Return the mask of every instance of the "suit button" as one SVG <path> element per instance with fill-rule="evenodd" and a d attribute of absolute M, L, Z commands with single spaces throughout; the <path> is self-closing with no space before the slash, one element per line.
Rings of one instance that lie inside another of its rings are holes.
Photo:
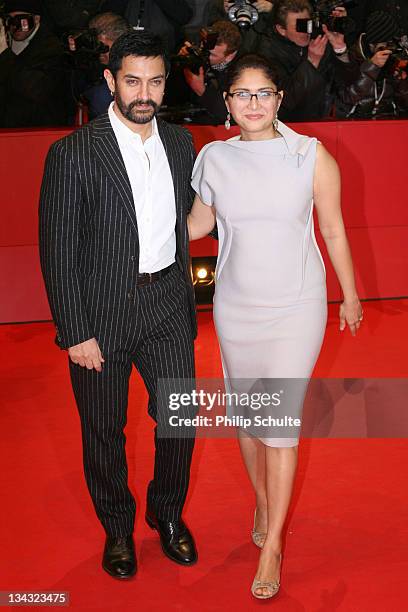
<path fill-rule="evenodd" d="M 134 294 L 130 291 L 128 294 L 128 298 L 131 299 L 132 299 L 133 295 Z"/>
<path fill-rule="evenodd" d="M 135 256 L 132 255 L 130 258 L 130 259 L 133 263 L 135 260 Z"/>

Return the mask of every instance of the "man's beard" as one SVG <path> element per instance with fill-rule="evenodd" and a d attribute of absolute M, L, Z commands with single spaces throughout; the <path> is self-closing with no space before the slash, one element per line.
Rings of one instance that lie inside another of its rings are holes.
<path fill-rule="evenodd" d="M 149 99 L 145 100 L 139 99 L 134 100 L 127 106 L 117 91 L 115 93 L 115 102 L 124 117 L 130 121 L 137 124 L 146 124 L 152 121 L 161 107 L 153 100 Z M 135 110 L 135 107 L 142 105 L 150 105 L 150 108 Z"/>

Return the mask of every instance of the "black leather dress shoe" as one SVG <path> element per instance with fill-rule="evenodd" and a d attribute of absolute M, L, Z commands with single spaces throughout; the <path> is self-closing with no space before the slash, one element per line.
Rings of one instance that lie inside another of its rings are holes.
<path fill-rule="evenodd" d="M 107 537 L 103 557 L 102 566 L 104 570 L 114 578 L 123 579 L 129 579 L 137 572 L 137 565 L 134 544 L 132 535 L 121 537 Z"/>
<path fill-rule="evenodd" d="M 198 556 L 193 537 L 189 530 L 182 520 L 176 521 L 166 521 L 157 519 L 151 511 L 147 510 L 145 518 L 148 525 L 153 529 L 158 531 L 160 538 L 162 550 L 166 556 L 177 563 L 188 566 L 196 563 Z"/>

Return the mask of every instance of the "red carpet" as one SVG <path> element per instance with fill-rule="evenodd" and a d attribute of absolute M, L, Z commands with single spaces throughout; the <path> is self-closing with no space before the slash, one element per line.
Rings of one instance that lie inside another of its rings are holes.
<path fill-rule="evenodd" d="M 408 573 L 408 496 L 406 482 L 408 447 L 406 440 L 393 439 L 329 440 L 301 440 L 297 483 L 288 523 L 280 594 L 270 602 L 256 602 L 249 593 L 259 554 L 249 537 L 253 511 L 253 498 L 235 440 L 197 440 L 192 471 L 192 483 L 184 517 L 197 538 L 200 560 L 193 568 L 178 567 L 161 554 L 157 536 L 143 523 L 145 488 L 152 471 L 152 423 L 146 413 L 146 395 L 136 374 L 132 380 L 127 433 L 130 482 L 139 504 L 135 537 L 140 570 L 133 581 L 118 584 L 100 569 L 104 535 L 94 514 L 82 474 L 79 420 L 74 405 L 67 372 L 66 355 L 53 346 L 53 326 L 47 323 L 0 326 L 2 357 L 0 430 L 2 442 L 0 452 L 2 497 L 0 590 L 37 590 L 70 591 L 71 610 L 166 610 L 170 611 L 253 610 L 269 605 L 286 612 L 366 612 L 401 611 L 407 609 L 406 580 Z M 364 324 L 357 339 L 338 331 L 337 306 L 332 304 L 326 340 L 314 375 L 325 377 L 407 377 L 406 340 L 408 336 L 408 300 L 366 302 Z M 196 353 L 199 377 L 215 377 L 221 375 L 218 350 L 210 313 L 201 313 Z"/>

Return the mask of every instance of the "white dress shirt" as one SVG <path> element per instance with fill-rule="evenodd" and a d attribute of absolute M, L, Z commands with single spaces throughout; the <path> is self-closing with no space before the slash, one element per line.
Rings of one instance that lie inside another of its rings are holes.
<path fill-rule="evenodd" d="M 167 267 L 175 261 L 176 245 L 176 236 L 175 232 L 176 218 L 175 196 L 172 177 L 166 153 L 158 132 L 156 118 L 152 122 L 152 135 L 143 142 L 139 134 L 135 133 L 122 122 L 114 111 L 112 101 L 108 111 L 111 124 L 118 142 L 130 182 L 135 205 L 138 229 L 140 251 L 139 260 L 139 273 L 155 272 Z"/>

